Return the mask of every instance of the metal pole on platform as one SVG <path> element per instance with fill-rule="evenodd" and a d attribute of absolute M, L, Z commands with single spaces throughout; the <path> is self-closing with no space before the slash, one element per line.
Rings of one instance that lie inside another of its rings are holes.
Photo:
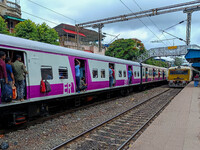
<path fill-rule="evenodd" d="M 192 12 L 188 12 L 187 15 L 187 21 L 186 34 L 186 45 L 189 45 L 190 44 L 191 30 L 191 22 Z"/>

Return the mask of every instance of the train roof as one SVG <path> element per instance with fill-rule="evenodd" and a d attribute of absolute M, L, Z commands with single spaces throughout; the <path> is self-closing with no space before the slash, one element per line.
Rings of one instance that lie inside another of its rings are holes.
<path fill-rule="evenodd" d="M 29 40 L 17 37 L 0 34 L 0 48 L 4 46 L 9 46 L 13 48 L 11 49 L 16 49 L 21 48 L 19 49 L 30 50 L 41 51 L 46 52 L 58 54 L 63 54 L 80 57 L 93 59 L 98 60 L 106 61 L 111 62 L 126 64 L 131 65 L 140 65 L 140 63 L 126 60 L 116 58 L 102 55 L 85 52 L 79 50 L 71 49 L 59 46 L 49 44 L 36 41 Z"/>
<path fill-rule="evenodd" d="M 170 67 L 169 70 L 172 69 L 194 69 L 192 67 L 186 66 L 176 66 L 174 67 Z"/>
<path fill-rule="evenodd" d="M 151 65 L 142 63 L 142 66 L 146 67 L 150 67 L 160 69 L 167 69 L 164 67 L 155 66 Z"/>

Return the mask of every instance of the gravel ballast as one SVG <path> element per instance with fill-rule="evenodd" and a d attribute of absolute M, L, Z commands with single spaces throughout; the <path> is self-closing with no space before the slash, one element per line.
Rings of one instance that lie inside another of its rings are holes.
<path fill-rule="evenodd" d="M 148 98 L 164 91 L 167 89 L 165 85 L 160 87 L 158 87 L 138 93 L 133 93 L 126 97 L 118 98 L 115 100 L 85 109 L 77 111 L 76 112 L 61 116 L 58 118 L 47 121 L 41 124 L 39 124 L 29 127 L 29 128 L 6 134 L 0 138 L 0 144 L 3 142 L 8 142 L 9 146 L 9 149 L 18 150 L 48 150 L 73 137 L 93 127 L 114 116 L 119 113 L 124 111 L 131 107 L 135 104 L 140 101 Z"/>

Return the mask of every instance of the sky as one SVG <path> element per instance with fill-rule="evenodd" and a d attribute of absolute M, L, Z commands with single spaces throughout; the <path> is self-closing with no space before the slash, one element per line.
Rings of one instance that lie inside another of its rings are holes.
<path fill-rule="evenodd" d="M 109 17 L 117 16 L 139 11 L 162 7 L 191 1 L 192 0 L 55 0 L 21 0 L 20 2 L 22 13 L 22 18 L 31 20 L 38 24 L 45 22 L 52 28 L 61 23 L 69 24 L 74 25 L 78 23 L 83 23 L 88 21 L 92 21 Z M 185 42 L 181 41 L 177 39 L 165 41 L 159 43 L 151 42 L 166 39 L 170 39 L 175 38 L 161 31 L 178 23 L 182 21 L 187 19 L 187 15 L 181 11 L 177 12 L 171 13 L 150 17 L 150 19 L 147 17 L 140 20 L 138 19 L 116 23 L 108 24 L 103 27 L 102 32 L 107 33 L 107 37 L 105 38 L 103 43 L 107 44 L 111 42 L 118 34 L 118 38 L 136 38 L 142 41 L 147 49 L 158 47 L 163 47 L 175 45 L 185 45 Z M 200 45 L 200 37 L 199 18 L 200 12 L 198 11 L 193 13 L 192 14 L 191 43 L 191 44 L 195 44 Z M 186 38 L 186 20 L 184 23 L 177 25 L 165 31 L 169 33 L 185 40 Z M 55 13 L 48 10 L 49 8 L 54 11 L 58 13 Z M 40 19 L 33 16 L 37 16 L 44 19 Z M 43 7 L 36 5 L 39 4 Z M 48 9 L 42 8 L 44 7 L 48 8 Z"/>

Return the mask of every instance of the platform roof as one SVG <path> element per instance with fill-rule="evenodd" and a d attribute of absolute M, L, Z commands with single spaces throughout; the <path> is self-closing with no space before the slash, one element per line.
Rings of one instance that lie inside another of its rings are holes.
<path fill-rule="evenodd" d="M 185 58 L 188 62 L 192 63 L 196 63 L 200 62 L 200 49 L 188 49 L 188 51 L 186 55 L 185 54 Z"/>

